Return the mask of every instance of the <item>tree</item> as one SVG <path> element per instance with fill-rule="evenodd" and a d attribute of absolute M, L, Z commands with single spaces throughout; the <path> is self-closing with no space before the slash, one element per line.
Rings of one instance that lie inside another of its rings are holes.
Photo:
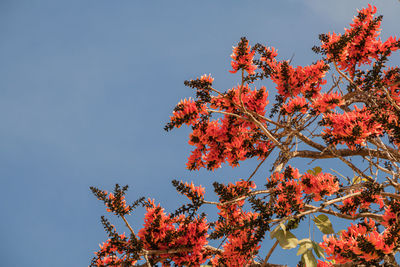
<path fill-rule="evenodd" d="M 207 201 L 204 197 L 205 190 L 201 185 L 173 180 L 172 185 L 190 201 L 170 214 L 166 214 L 161 206 L 149 199 L 141 198 L 130 205 L 126 205 L 125 196 L 127 188 L 116 185 L 113 194 L 93 187 L 92 191 L 98 199 L 102 200 L 110 213 L 122 218 L 130 232 L 130 236 L 120 235 L 109 221 L 102 216 L 102 223 L 110 238 L 101 245 L 92 262 L 92 266 L 135 266 L 139 260 L 145 260 L 144 267 L 162 263 L 164 267 L 174 263 L 179 266 L 199 266 L 205 263 L 217 266 L 276 266 L 267 262 L 278 244 L 285 249 L 297 248 L 301 259 L 299 266 L 341 266 L 347 264 L 371 266 L 397 266 L 395 255 L 400 247 L 400 184 L 399 180 L 400 142 L 400 67 L 388 65 L 391 54 L 400 48 L 400 40 L 392 36 L 383 42 L 379 37 L 382 16 L 375 16 L 376 8 L 370 5 L 360 11 L 343 34 L 320 34 L 321 46 L 312 48 L 322 59 L 307 66 L 292 67 L 290 60 L 277 60 L 277 50 L 257 43 L 252 47 L 244 36 L 233 50 L 230 72 L 241 74 L 241 83 L 225 92 L 214 89 L 211 74 L 184 83 L 196 91 L 196 97 L 182 100 L 175 108 L 165 131 L 185 125 L 192 127 L 188 142 L 195 147 L 188 159 L 187 168 L 191 170 L 220 168 L 224 162 L 235 168 L 242 161 L 253 158 L 260 161 L 250 177 L 228 184 L 214 183 L 214 190 L 219 198 L 218 202 Z M 297 158 L 317 160 L 329 159 L 343 162 L 353 174 L 345 176 L 334 170 L 330 171 L 316 167 L 303 173 L 289 163 Z M 311 215 L 315 224 L 325 235 L 322 242 L 318 243 L 311 238 L 297 239 L 291 231 Z M 145 226 L 136 233 L 125 218 L 138 206 L 146 207 Z M 252 179 L 260 167 L 268 160 L 273 166 L 264 186 L 256 186 Z M 214 222 L 207 222 L 205 213 L 199 213 L 202 205 L 214 205 L 218 210 L 219 219 Z M 277 240 L 264 259 L 259 260 L 260 244 L 268 235 Z M 254 85 L 268 79 L 276 84 L 276 102 L 269 104 L 267 87 Z M 329 217 L 355 221 L 345 230 L 335 233 Z M 222 240 L 222 249 L 209 246 L 208 240 Z M 327 73 L 333 71 L 331 84 L 327 84 Z M 314 254 L 319 257 L 326 256 L 326 260 L 316 260 Z"/>

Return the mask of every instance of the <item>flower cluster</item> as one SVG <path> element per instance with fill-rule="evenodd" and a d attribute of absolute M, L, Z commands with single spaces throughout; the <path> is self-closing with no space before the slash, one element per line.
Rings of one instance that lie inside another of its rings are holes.
<path fill-rule="evenodd" d="M 118 216 L 123 216 L 129 214 L 132 210 L 134 205 L 127 205 L 125 198 L 125 191 L 129 188 L 126 186 L 121 188 L 117 183 L 114 190 L 114 193 L 108 193 L 107 191 L 103 191 L 93 187 L 90 188 L 93 193 L 95 194 L 98 199 L 103 201 L 107 208 L 107 211 L 113 213 Z"/>
<path fill-rule="evenodd" d="M 383 234 L 378 232 L 374 221 L 366 218 L 363 223 L 352 225 L 345 231 L 341 232 L 339 238 L 333 235 L 328 237 L 326 236 L 323 237 L 324 241 L 320 245 L 325 251 L 328 256 L 327 260 L 335 260 L 335 262 L 342 264 L 349 262 L 368 262 L 381 259 L 386 255 L 391 253 L 395 244 L 389 241 L 385 231 Z"/>
<path fill-rule="evenodd" d="M 193 202 L 199 201 L 203 201 L 204 200 L 205 188 L 202 186 L 195 186 L 192 181 L 189 185 L 187 182 L 183 183 L 182 181 L 179 182 L 175 180 L 174 179 L 172 183 L 180 193 L 186 196 Z"/>
<path fill-rule="evenodd" d="M 195 101 L 190 98 L 188 99 L 181 100 L 175 108 L 173 112 L 173 116 L 170 117 L 170 122 L 166 125 L 165 129 L 168 130 L 174 128 L 174 127 L 179 128 L 182 124 L 191 125 L 195 125 L 199 120 L 201 114 L 206 115 L 207 113 L 205 105 Z"/>
<path fill-rule="evenodd" d="M 279 217 L 283 217 L 291 215 L 302 210 L 304 205 L 302 197 L 302 186 L 300 180 L 300 175 L 298 169 L 295 169 L 290 166 L 288 166 L 283 173 L 277 173 L 272 174 L 268 181 L 267 186 L 271 191 L 271 195 L 276 198 L 276 201 L 274 209 L 274 213 Z"/>
<path fill-rule="evenodd" d="M 212 170 L 220 167 L 222 163 L 227 162 L 232 166 L 238 166 L 239 162 L 247 158 L 256 156 L 263 158 L 267 154 L 271 147 L 270 142 L 264 138 L 261 132 L 256 125 L 250 123 L 246 120 L 236 119 L 234 115 L 240 115 L 239 107 L 240 103 L 239 92 L 242 92 L 241 98 L 247 110 L 260 115 L 265 115 L 265 108 L 268 103 L 267 99 L 268 95 L 264 87 L 252 90 L 247 86 L 241 87 L 239 86 L 228 91 L 226 95 L 213 97 L 211 101 L 210 108 L 224 112 L 223 118 L 215 120 L 205 120 L 199 121 L 193 128 L 193 132 L 190 134 L 189 143 L 197 148 L 191 152 L 187 165 L 188 169 L 197 170 L 203 167 Z"/>
<path fill-rule="evenodd" d="M 227 201 L 232 201 L 228 204 L 218 205 L 220 219 L 217 222 L 215 228 L 215 232 L 224 232 L 225 230 L 229 233 L 226 236 L 227 241 L 223 244 L 223 252 L 215 256 L 211 261 L 214 267 L 222 265 L 229 266 L 246 266 L 251 264 L 254 257 L 257 253 L 260 247 L 257 240 L 255 238 L 256 229 L 251 226 L 253 221 L 257 218 L 258 214 L 250 211 L 244 211 L 242 208 L 244 204 L 244 199 L 240 200 L 236 200 L 237 197 L 245 196 L 248 195 L 255 186 L 254 182 L 249 182 L 241 180 L 234 184 L 230 183 L 226 186 L 220 185 L 214 185 L 218 188 L 217 192 L 220 196 L 220 202 L 223 203 Z"/>
<path fill-rule="evenodd" d="M 248 41 L 247 39 L 243 37 L 236 47 L 233 48 L 233 52 L 231 56 L 232 60 L 231 63 L 233 70 L 229 71 L 232 73 L 236 73 L 239 69 L 243 69 L 244 70 L 250 75 L 254 74 L 256 69 L 257 69 L 257 66 L 253 64 L 253 59 L 255 52 L 256 51 L 251 51 L 251 47 L 249 46 Z"/>
<path fill-rule="evenodd" d="M 352 76 L 354 75 L 356 66 L 359 66 L 363 64 L 371 64 L 371 59 L 378 59 L 379 56 L 383 54 L 389 56 L 392 51 L 396 51 L 400 46 L 400 42 L 393 37 L 391 37 L 383 43 L 379 38 L 382 16 L 374 17 L 377 10 L 375 6 L 368 5 L 368 8 L 365 8 L 359 11 L 357 16 L 354 18 L 350 28 L 345 30 L 345 33 L 342 35 L 334 33 L 321 36 L 322 46 L 328 59 L 337 63 L 340 69 L 346 71 Z"/>
<path fill-rule="evenodd" d="M 129 260 L 128 259 L 127 255 L 124 255 L 124 251 L 120 248 L 129 243 L 125 233 L 113 238 L 114 239 L 109 239 L 99 245 L 100 249 L 99 251 L 95 253 L 98 257 L 94 263 L 98 266 L 109 266 L 116 267 L 121 266 L 125 263 L 125 266 L 134 266 L 137 261 L 133 259 Z"/>
<path fill-rule="evenodd" d="M 319 113 L 325 113 L 329 112 L 335 108 L 335 107 L 343 105 L 344 103 L 341 96 L 337 93 L 323 93 L 316 97 L 313 103 L 313 109 L 317 111 Z"/>
<path fill-rule="evenodd" d="M 272 81 L 277 85 L 276 88 L 280 95 L 286 98 L 291 97 L 295 97 L 301 94 L 307 97 L 314 97 L 321 91 L 321 85 L 325 85 L 327 81 L 324 78 L 329 67 L 321 60 L 311 65 L 303 67 L 299 66 L 295 68 L 288 63 L 288 61 L 277 61 L 274 57 L 269 58 L 263 57 L 259 60 L 264 61 L 267 65 L 263 70 L 270 72 Z"/>
<path fill-rule="evenodd" d="M 204 254 L 204 247 L 207 243 L 207 235 L 208 227 L 205 218 L 196 218 L 188 223 L 184 215 L 172 218 L 170 215 L 165 214 L 164 210 L 159 205 L 155 206 L 154 201 L 149 200 L 149 206 L 146 208 L 145 221 L 144 227 L 137 233 L 143 243 L 144 250 L 166 250 L 165 254 L 161 254 L 152 257 L 166 264 L 170 258 L 178 265 L 195 265 L 197 266 L 206 261 Z M 167 252 L 171 249 L 175 250 L 172 255 Z"/>
<path fill-rule="evenodd" d="M 383 133 L 382 125 L 378 122 L 374 120 L 374 117 L 366 108 L 360 109 L 354 106 L 355 110 L 342 113 L 344 114 L 336 113 L 324 114 L 324 124 L 330 128 L 324 128 L 324 138 L 329 142 L 333 144 L 339 144 L 337 143 L 345 144 L 352 150 L 356 149 L 356 145 L 361 146 L 365 145 L 367 138 L 379 135 Z"/>
<path fill-rule="evenodd" d="M 297 97 L 290 99 L 286 104 L 282 106 L 282 110 L 286 113 L 290 115 L 291 115 L 296 112 L 299 112 L 305 114 L 308 110 L 308 105 L 306 99 L 303 97 L 297 96 Z"/>
<path fill-rule="evenodd" d="M 383 218 L 383 221 L 380 223 L 386 227 L 389 227 L 400 223 L 400 202 L 397 200 L 393 201 L 385 208 L 385 211 L 382 218 Z"/>
<path fill-rule="evenodd" d="M 357 214 L 357 211 L 365 209 L 369 209 L 372 203 L 378 204 L 380 208 L 383 208 L 384 204 L 382 196 L 381 196 L 377 194 L 372 194 L 366 190 L 363 190 L 361 195 L 353 196 L 355 197 L 346 198 L 338 207 L 338 208 L 342 213 L 354 216 Z M 352 193 L 360 192 L 360 190 L 352 190 Z"/>
<path fill-rule="evenodd" d="M 314 201 L 319 201 L 322 197 L 331 195 L 335 193 L 339 190 L 339 185 L 338 178 L 328 173 L 320 173 L 316 174 L 309 173 L 305 173 L 301 178 L 302 188 L 306 194 L 313 194 Z"/>
<path fill-rule="evenodd" d="M 224 223 L 219 223 L 216 228 L 217 231 L 223 227 L 227 228 L 227 223 L 229 222 L 237 229 L 231 229 L 226 241 L 223 246 L 223 251 L 221 254 L 217 254 L 210 262 L 215 266 L 250 266 L 260 247 L 254 236 L 256 230 L 245 226 L 257 217 L 257 213 L 240 211 L 238 206 L 236 206 L 235 212 L 228 217 Z"/>

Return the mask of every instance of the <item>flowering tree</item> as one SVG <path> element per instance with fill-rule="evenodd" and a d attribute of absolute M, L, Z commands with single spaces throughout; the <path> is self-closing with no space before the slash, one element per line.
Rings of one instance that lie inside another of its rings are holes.
<path fill-rule="evenodd" d="M 277 244 L 286 249 L 297 248 L 301 266 L 343 266 L 347 264 L 371 266 L 397 266 L 395 255 L 400 248 L 400 183 L 399 179 L 400 143 L 400 68 L 388 65 L 391 54 L 400 48 L 400 40 L 390 36 L 385 42 L 379 38 L 382 16 L 375 16 L 376 8 L 370 5 L 360 11 L 343 34 L 329 33 L 320 35 L 321 46 L 312 48 L 322 59 L 310 65 L 293 67 L 290 61 L 277 59 L 277 50 L 260 44 L 251 47 L 247 39 L 242 37 L 233 51 L 230 72 L 242 75 L 240 84 L 224 92 L 215 89 L 210 74 L 184 83 L 196 91 L 196 97 L 183 100 L 175 107 L 169 123 L 164 127 L 167 131 L 185 125 L 192 126 L 188 144 L 194 146 L 187 163 L 187 168 L 191 170 L 220 168 L 224 162 L 235 168 L 243 160 L 255 158 L 260 162 L 250 177 L 228 184 L 214 183 L 214 190 L 220 199 L 215 203 L 204 198 L 205 189 L 201 186 L 173 180 L 173 187 L 188 198 L 188 202 L 169 215 L 152 200 L 139 199 L 131 205 L 126 204 L 125 195 L 127 188 L 116 185 L 113 194 L 96 188 L 90 188 L 99 200 L 103 201 L 108 211 L 121 218 L 130 230 L 130 235 L 121 234 L 102 216 L 102 223 L 110 238 L 101 245 L 92 262 L 92 266 L 135 266 L 142 260 L 144 266 L 164 265 L 197 266 L 204 264 L 216 266 L 281 266 L 267 263 Z M 303 173 L 289 163 L 296 158 L 319 160 L 324 159 L 338 160 L 346 164 L 353 175 L 346 176 L 316 167 Z M 311 238 L 297 239 L 291 231 L 310 216 L 325 236 L 320 244 Z M 126 218 L 138 206 L 145 206 L 144 226 L 137 231 L 133 230 Z M 256 187 L 252 179 L 262 164 L 267 161 L 273 166 L 264 186 Z M 271 105 L 265 86 L 256 89 L 255 82 L 259 83 L 268 78 L 276 85 L 276 101 Z M 213 205 L 218 211 L 218 220 L 208 223 L 205 214 L 199 214 L 202 205 Z M 334 232 L 330 219 L 335 217 L 352 222 L 346 231 Z M 262 242 L 269 237 L 276 240 L 264 259 L 259 257 Z M 209 240 L 220 240 L 223 245 L 218 248 L 208 245 Z M 331 85 L 327 85 L 327 73 L 333 71 Z"/>

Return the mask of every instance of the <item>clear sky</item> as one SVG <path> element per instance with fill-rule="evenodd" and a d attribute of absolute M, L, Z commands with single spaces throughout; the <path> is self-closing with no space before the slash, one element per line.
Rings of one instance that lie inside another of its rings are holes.
<path fill-rule="evenodd" d="M 181 99 L 194 95 L 182 82 L 210 72 L 215 79 L 215 87 L 225 90 L 237 84 L 240 78 L 229 73 L 231 49 L 243 35 L 253 44 L 258 42 L 277 48 L 281 59 L 288 59 L 294 54 L 293 64 L 305 65 L 317 60 L 318 56 L 311 51 L 311 47 L 318 44 L 318 34 L 331 31 L 342 32 L 359 9 L 367 6 L 368 1 L 330 0 L 278 1 L 256 0 L 150 1 L 128 0 L 70 0 L 66 1 L 46 0 L 0 0 L 0 186 L 1 190 L 0 251 L 2 266 L 87 266 L 98 246 L 106 237 L 99 220 L 106 210 L 90 193 L 89 185 L 109 190 L 117 183 L 131 185 L 127 198 L 133 201 L 140 196 L 153 197 L 170 212 L 185 200 L 175 192 L 170 182 L 174 178 L 202 184 L 208 188 L 207 198 L 215 197 L 210 189 L 212 181 L 226 182 L 248 176 L 257 162 L 252 161 L 233 171 L 229 166 L 215 172 L 190 172 L 185 170 L 185 163 L 191 149 L 187 143 L 188 129 L 180 129 L 167 133 L 162 130 L 173 108 Z M 382 36 L 399 35 L 400 15 L 400 2 L 396 0 L 371 1 L 378 7 L 378 13 L 384 15 Z M 285 263 L 295 267 L 298 260 L 296 250 L 286 251 L 277 250 L 271 259 L 273 263 Z M 129 220 L 136 230 L 143 224 L 143 210 L 139 209 Z M 266 181 L 262 171 L 255 181 L 261 186 Z M 121 232 L 127 231 L 111 217 Z M 273 85 L 268 85 L 269 90 L 274 91 Z"/>

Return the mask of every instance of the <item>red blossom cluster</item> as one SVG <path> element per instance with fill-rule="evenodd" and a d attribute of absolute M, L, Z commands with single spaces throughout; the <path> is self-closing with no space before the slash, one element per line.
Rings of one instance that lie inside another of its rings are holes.
<path fill-rule="evenodd" d="M 242 38 L 238 45 L 239 46 L 233 47 L 233 52 L 231 56 L 232 59 L 231 64 L 233 70 L 229 71 L 232 73 L 236 73 L 239 69 L 242 69 L 246 71 L 250 75 L 254 74 L 256 69 L 257 69 L 257 66 L 253 64 L 253 58 L 255 54 L 255 51 L 251 51 L 251 47 L 249 46 L 248 41 L 244 38 Z"/>
<path fill-rule="evenodd" d="M 183 124 L 192 125 L 194 125 L 199 122 L 200 114 L 207 114 L 206 108 L 205 105 L 202 105 L 190 98 L 188 99 L 184 98 L 186 99 L 180 101 L 173 112 L 173 116 L 170 117 L 171 123 L 175 125 L 174 126 L 178 128 Z"/>
<path fill-rule="evenodd" d="M 327 196 L 331 196 L 339 190 L 339 185 L 338 178 L 328 173 L 322 173 L 315 174 L 309 173 L 305 173 L 301 178 L 302 187 L 305 194 L 313 194 L 314 201 L 320 201 L 322 197 Z"/>
<path fill-rule="evenodd" d="M 200 199 L 204 199 L 205 188 L 200 185 L 201 186 L 195 186 L 192 181 L 189 185 L 186 181 L 184 184 L 185 189 L 181 191 L 185 193 L 182 193 L 187 196 L 190 200 L 193 200 L 195 198 Z"/>
<path fill-rule="evenodd" d="M 257 254 L 261 246 L 256 242 L 254 242 L 254 236 L 255 230 L 244 226 L 253 220 L 258 216 L 252 212 L 239 211 L 239 207 L 231 208 L 229 211 L 234 213 L 229 216 L 229 221 L 239 229 L 230 231 L 230 233 L 227 237 L 227 241 L 223 244 L 223 251 L 221 254 L 217 254 L 210 262 L 215 266 L 219 266 L 223 265 L 228 266 L 249 266 Z M 216 230 L 219 230 L 220 225 L 217 225 Z M 251 247 L 248 245 L 254 243 Z M 227 215 L 226 211 L 224 214 Z M 220 215 L 223 213 L 219 213 Z"/>
<path fill-rule="evenodd" d="M 324 124 L 330 128 L 324 128 L 324 135 L 327 140 L 334 144 L 346 144 L 351 149 L 356 149 L 356 145 L 361 146 L 365 146 L 367 138 L 379 135 L 383 133 L 382 125 L 378 122 L 374 120 L 374 115 L 372 114 L 365 108 L 360 109 L 354 106 L 354 110 L 342 114 L 338 113 L 331 113 L 324 115 Z"/>
<path fill-rule="evenodd" d="M 118 235 L 117 239 L 109 239 L 99 245 L 100 249 L 98 252 L 95 252 L 96 255 L 100 255 L 96 261 L 96 266 L 105 266 L 116 267 L 120 266 L 129 262 L 129 266 L 134 266 L 137 261 L 133 259 L 129 261 L 127 255 L 123 255 L 125 252 L 120 248 L 129 242 L 124 232 L 124 234 Z"/>
<path fill-rule="evenodd" d="M 169 259 L 174 261 L 177 265 L 185 265 L 198 266 L 202 263 L 204 263 L 207 258 L 204 254 L 204 246 L 208 243 L 207 238 L 208 225 L 204 218 L 196 218 L 190 221 L 183 215 L 173 218 L 169 215 L 165 214 L 164 209 L 159 206 L 155 206 L 154 201 L 149 200 L 149 207 L 146 208 L 146 213 L 144 219 L 145 223 L 143 228 L 139 230 L 138 237 L 142 240 L 144 249 L 149 250 L 177 250 L 181 249 L 182 251 L 178 253 L 171 254 L 167 252 L 157 255 L 157 261 L 162 262 L 164 266 L 168 266 Z"/>
<path fill-rule="evenodd" d="M 253 259 L 258 252 L 260 246 L 254 237 L 255 229 L 250 227 L 252 220 L 257 219 L 257 213 L 249 211 L 245 211 L 242 209 L 245 202 L 245 199 L 228 204 L 218 205 L 219 213 L 221 219 L 217 221 L 215 228 L 216 232 L 223 230 L 228 229 L 227 240 L 223 246 L 223 252 L 215 256 L 211 261 L 214 267 L 223 265 L 228 266 L 246 266 L 251 264 Z M 245 196 L 249 194 L 251 190 L 256 188 L 255 183 L 242 180 L 234 184 L 230 183 L 224 189 L 224 195 L 220 195 L 220 202 L 223 203 L 227 201 L 231 201 L 238 197 Z"/>
<path fill-rule="evenodd" d="M 341 96 L 337 92 L 335 93 L 323 93 L 316 97 L 313 103 L 313 109 L 320 113 L 325 113 L 329 112 L 335 108 L 335 107 L 340 106 L 344 104 L 344 102 Z"/>
<path fill-rule="evenodd" d="M 366 210 L 370 208 L 371 204 L 376 203 L 374 204 L 378 204 L 381 209 L 384 207 L 383 197 L 377 194 L 373 194 L 365 193 L 366 194 L 361 194 L 353 197 L 347 198 L 338 206 L 339 210 L 340 210 L 345 214 L 352 215 L 353 217 L 356 216 L 357 212 L 362 209 Z M 352 190 L 351 193 L 363 192 L 362 191 L 362 190 Z"/>
<path fill-rule="evenodd" d="M 398 225 L 400 222 L 400 202 L 397 200 L 396 200 L 391 203 L 385 209 L 385 211 L 382 217 L 383 221 L 380 223 L 386 227 L 390 227 L 394 225 Z"/>
<path fill-rule="evenodd" d="M 189 139 L 189 144 L 197 148 L 191 152 L 187 165 L 188 169 L 198 169 L 205 167 L 212 170 L 220 167 L 222 163 L 227 162 L 232 166 L 238 166 L 240 161 L 244 160 L 249 157 L 257 156 L 263 159 L 271 147 L 271 143 L 267 140 L 256 138 L 262 134 L 259 129 L 254 125 L 244 120 L 235 120 L 235 114 L 240 114 L 239 109 L 240 104 L 239 91 L 242 92 L 241 98 L 247 110 L 256 114 L 265 115 L 265 108 L 268 103 L 267 99 L 268 95 L 264 87 L 252 90 L 248 86 L 240 87 L 241 86 L 228 90 L 227 96 L 217 96 L 212 98 L 210 108 L 224 112 L 223 118 L 214 120 L 206 120 L 200 121 L 195 125 Z"/>
<path fill-rule="evenodd" d="M 279 94 L 280 95 L 286 98 L 291 97 L 295 97 L 301 94 L 307 97 L 315 97 L 321 90 L 321 86 L 327 82 L 324 78 L 328 69 L 327 65 L 321 60 L 311 65 L 303 67 L 301 66 L 294 67 L 290 65 L 288 61 L 278 61 L 270 57 L 271 58 L 261 57 L 260 61 L 265 61 L 271 74 L 271 80 L 277 85 L 276 88 Z"/>
<path fill-rule="evenodd" d="M 268 181 L 268 186 L 272 192 L 271 193 L 276 199 L 274 211 L 278 216 L 283 217 L 288 216 L 298 211 L 302 211 L 304 204 L 303 199 L 302 188 L 300 180 L 300 174 L 298 170 L 288 166 L 283 173 L 276 173 L 272 174 Z"/>
<path fill-rule="evenodd" d="M 125 196 L 123 196 L 116 198 L 113 193 L 109 193 L 108 198 L 111 201 L 105 204 L 109 208 L 105 209 L 109 212 L 113 212 L 117 214 L 119 213 L 128 214 L 130 213 L 130 205 L 129 207 L 126 203 Z M 108 194 L 107 190 L 106 192 L 105 190 L 105 194 Z"/>
<path fill-rule="evenodd" d="M 292 114 L 295 112 L 299 112 L 305 114 L 308 110 L 308 104 L 305 98 L 303 97 L 297 96 L 297 97 L 290 99 L 287 103 L 282 106 L 282 110 L 286 111 L 284 112 L 291 115 Z"/>
<path fill-rule="evenodd" d="M 393 240 L 388 240 L 389 236 L 387 234 L 388 232 L 379 233 L 375 225 L 375 220 L 365 218 L 364 223 L 352 224 L 346 231 L 342 231 L 338 237 L 333 235 L 328 237 L 324 235 L 324 242 L 320 243 L 321 246 L 325 251 L 328 256 L 327 260 L 335 260 L 335 262 L 342 264 L 353 261 L 355 259 L 362 259 L 367 262 L 373 260 L 379 259 L 384 255 L 392 253 L 395 243 Z"/>
<path fill-rule="evenodd" d="M 343 35 L 332 33 L 327 34 L 323 40 L 322 48 L 326 50 L 327 59 L 335 61 L 340 69 L 346 71 L 352 76 L 354 75 L 356 66 L 360 66 L 363 64 L 371 64 L 371 59 L 377 59 L 383 54 L 390 56 L 391 52 L 399 49 L 399 41 L 395 37 L 391 37 L 383 43 L 379 37 L 381 31 L 380 26 L 382 17 L 373 17 L 377 10 L 374 6 L 368 5 L 368 8 L 365 8 L 359 11 L 357 16 L 353 19 L 353 23 L 349 25 L 352 27 L 346 30 Z"/>

